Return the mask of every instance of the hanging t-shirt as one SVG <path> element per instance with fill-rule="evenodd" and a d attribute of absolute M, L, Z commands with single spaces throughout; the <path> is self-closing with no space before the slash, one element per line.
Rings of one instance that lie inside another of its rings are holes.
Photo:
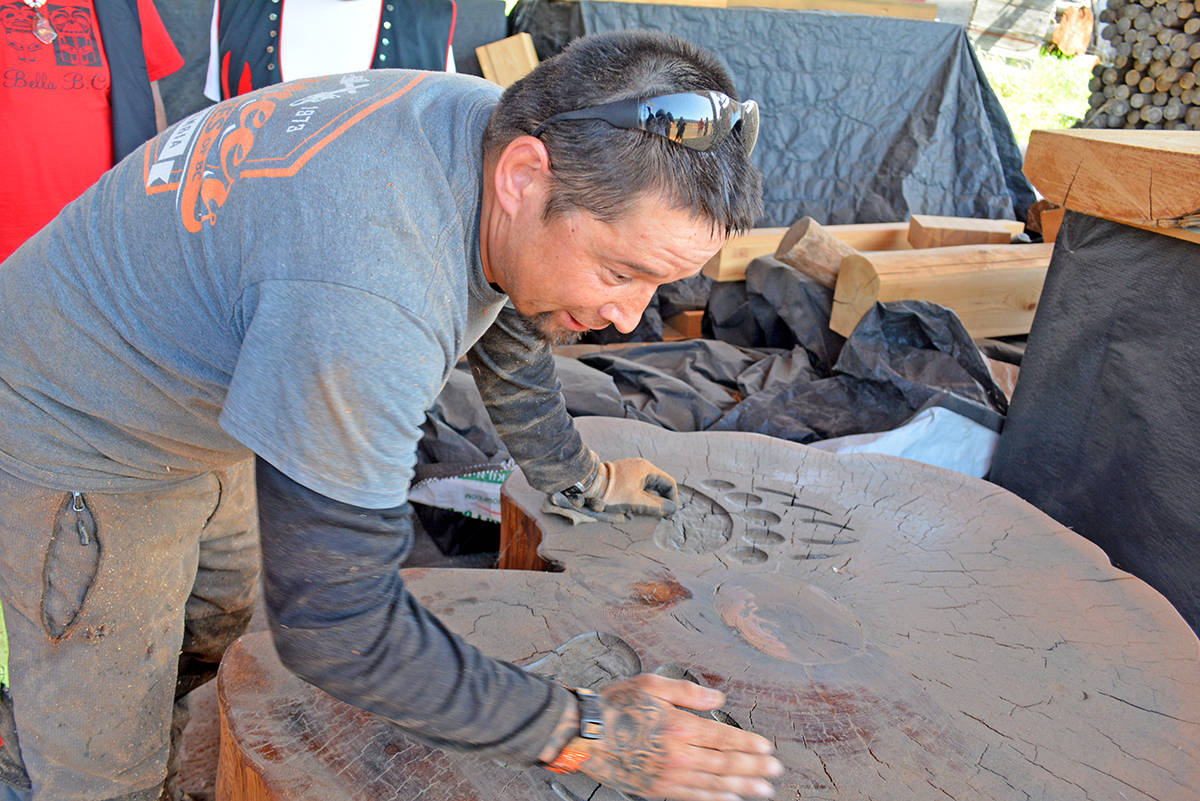
<path fill-rule="evenodd" d="M 36 12 L 20 0 L 0 0 L 0 19 L 6 35 L 0 49 L 0 136 L 6 145 L 0 152 L 0 260 L 4 259 L 114 164 L 111 122 L 109 68 L 92 0 L 52 0 L 40 10 L 58 35 L 47 45 L 35 37 Z M 137 0 L 142 26 L 142 43 L 151 82 L 171 74 L 184 64 L 151 0 Z"/>

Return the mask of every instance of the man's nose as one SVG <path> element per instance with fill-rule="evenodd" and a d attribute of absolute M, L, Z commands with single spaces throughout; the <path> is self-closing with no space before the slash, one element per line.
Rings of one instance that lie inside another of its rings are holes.
<path fill-rule="evenodd" d="M 643 313 L 654 294 L 656 287 L 652 286 L 631 294 L 621 300 L 603 305 L 599 310 L 599 316 L 608 321 L 620 332 L 624 334 L 631 333 L 637 326 Z"/>

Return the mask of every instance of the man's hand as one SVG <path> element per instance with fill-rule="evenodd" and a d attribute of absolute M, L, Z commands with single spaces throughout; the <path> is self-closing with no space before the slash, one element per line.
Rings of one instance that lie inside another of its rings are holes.
<path fill-rule="evenodd" d="M 663 517 L 676 512 L 677 488 L 674 478 L 644 459 L 636 457 L 601 463 L 599 479 L 594 490 L 585 496 L 585 506 L 601 512 L 642 514 Z"/>
<path fill-rule="evenodd" d="M 601 692 L 604 704 L 605 734 L 601 740 L 587 741 L 591 754 L 580 770 L 605 785 L 639 796 L 687 801 L 739 801 L 745 798 L 770 798 L 774 790 L 766 779 L 783 773 L 783 765 L 772 756 L 773 745 L 764 737 L 677 709 L 713 710 L 724 704 L 724 694 L 685 680 L 674 680 L 648 673 L 615 683 Z"/>

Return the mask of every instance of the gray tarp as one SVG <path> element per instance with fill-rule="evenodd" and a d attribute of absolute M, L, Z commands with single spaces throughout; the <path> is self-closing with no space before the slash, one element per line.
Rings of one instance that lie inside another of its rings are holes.
<path fill-rule="evenodd" d="M 764 175 L 766 209 L 759 226 L 787 226 L 806 214 L 826 224 L 904 220 L 912 213 L 1023 219 L 1035 195 L 1021 172 L 1022 159 L 1006 117 L 982 72 L 963 27 L 941 23 L 839 13 L 745 8 L 726 9 L 582 0 L 583 27 L 590 33 L 634 28 L 672 32 L 716 52 L 729 69 L 742 96 L 759 100 L 763 120 L 754 160 Z"/>

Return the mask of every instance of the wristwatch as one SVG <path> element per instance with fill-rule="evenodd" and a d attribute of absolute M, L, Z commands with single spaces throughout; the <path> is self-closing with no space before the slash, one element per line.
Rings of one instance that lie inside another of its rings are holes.
<path fill-rule="evenodd" d="M 586 747 L 588 740 L 598 740 L 603 738 L 604 734 L 603 712 L 599 698 L 594 691 L 575 687 L 572 691 L 577 698 L 579 709 L 579 729 L 577 734 L 571 738 L 563 749 L 553 761 L 544 765 L 547 770 L 558 773 L 575 773 L 590 758 L 591 753 Z"/>

